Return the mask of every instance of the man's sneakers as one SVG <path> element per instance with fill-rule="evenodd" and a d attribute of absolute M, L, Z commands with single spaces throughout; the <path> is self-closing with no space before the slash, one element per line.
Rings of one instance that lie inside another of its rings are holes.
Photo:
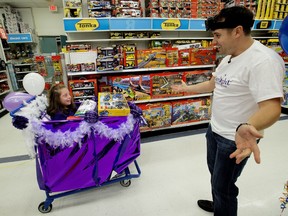
<path fill-rule="evenodd" d="M 198 200 L 197 203 L 199 207 L 205 211 L 210 212 L 214 212 L 214 209 L 213 202 L 208 200 Z"/>

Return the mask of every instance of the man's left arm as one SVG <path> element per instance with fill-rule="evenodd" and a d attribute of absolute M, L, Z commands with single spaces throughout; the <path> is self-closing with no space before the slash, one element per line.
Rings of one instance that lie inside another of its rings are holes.
<path fill-rule="evenodd" d="M 281 112 L 281 98 L 275 98 L 267 100 L 258 103 L 259 108 L 258 111 L 253 114 L 248 120 L 247 124 L 243 124 L 237 129 L 235 137 L 235 141 L 237 150 L 230 155 L 230 158 L 236 158 L 236 163 L 239 164 L 243 159 L 247 157 L 253 152 L 254 158 L 256 163 L 260 163 L 260 152 L 259 148 L 257 144 L 257 139 L 262 138 L 262 134 L 258 131 L 269 127 L 275 123 L 279 119 Z"/>

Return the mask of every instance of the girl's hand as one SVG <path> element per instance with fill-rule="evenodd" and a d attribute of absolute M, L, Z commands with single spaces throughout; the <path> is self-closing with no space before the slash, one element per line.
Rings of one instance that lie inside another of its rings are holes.
<path fill-rule="evenodd" d="M 251 155 L 252 151 L 254 156 L 255 161 L 259 164 L 260 162 L 260 152 L 259 148 L 257 144 L 257 139 L 263 137 L 255 128 L 254 126 L 250 125 L 241 125 L 235 135 L 235 141 L 237 149 L 230 155 L 230 158 L 235 158 L 237 164 L 241 163 L 242 160 Z"/>

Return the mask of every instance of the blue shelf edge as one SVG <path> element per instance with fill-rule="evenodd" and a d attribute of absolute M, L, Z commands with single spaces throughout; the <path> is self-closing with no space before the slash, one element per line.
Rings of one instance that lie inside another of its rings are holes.
<path fill-rule="evenodd" d="M 199 31 L 206 31 L 205 26 L 205 19 L 188 19 L 180 18 L 181 19 L 174 18 L 145 18 L 147 17 L 139 18 L 118 18 L 115 17 L 111 18 L 64 18 L 64 32 L 88 32 L 111 31 L 129 31 L 127 30 L 136 31 Z M 252 30 L 278 30 L 281 26 L 283 20 L 255 20 Z"/>

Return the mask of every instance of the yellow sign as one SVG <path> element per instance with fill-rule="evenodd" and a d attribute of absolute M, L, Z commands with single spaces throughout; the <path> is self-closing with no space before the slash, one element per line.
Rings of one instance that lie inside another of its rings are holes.
<path fill-rule="evenodd" d="M 181 25 L 181 23 L 179 19 L 169 19 L 165 21 L 161 24 L 161 28 L 164 30 L 174 30 L 180 27 Z"/>
<path fill-rule="evenodd" d="M 260 25 L 260 29 L 264 29 L 268 28 L 269 22 L 267 21 L 261 21 Z"/>
<path fill-rule="evenodd" d="M 76 30 L 79 31 L 91 31 L 96 30 L 99 26 L 99 24 L 97 20 L 95 19 L 82 19 L 82 20 L 76 23 L 75 26 Z"/>

